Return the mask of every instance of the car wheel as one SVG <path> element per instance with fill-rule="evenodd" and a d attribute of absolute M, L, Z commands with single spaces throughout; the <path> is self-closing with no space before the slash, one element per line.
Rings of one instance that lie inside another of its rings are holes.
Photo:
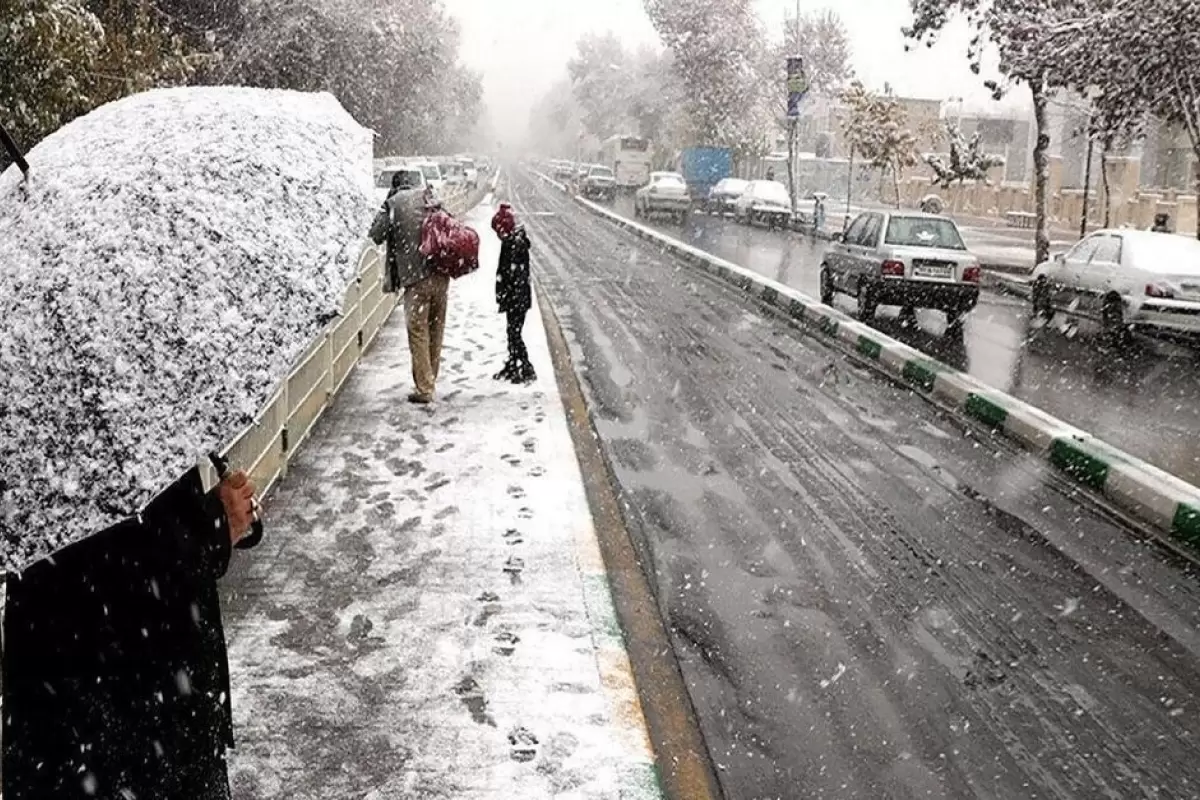
<path fill-rule="evenodd" d="M 1107 345 L 1114 348 L 1118 348 L 1127 344 L 1129 340 L 1129 330 L 1125 323 L 1123 306 L 1119 297 L 1111 296 L 1105 299 L 1102 311 L 1101 318 L 1103 337 Z"/>
<path fill-rule="evenodd" d="M 820 273 L 820 299 L 823 304 L 828 305 L 832 305 L 834 301 L 835 290 L 831 273 L 827 265 L 822 265 Z"/>
<path fill-rule="evenodd" d="M 857 290 L 857 305 L 858 317 L 860 321 L 871 321 L 875 316 L 878 304 L 874 287 L 869 281 L 861 280 L 858 285 Z"/>

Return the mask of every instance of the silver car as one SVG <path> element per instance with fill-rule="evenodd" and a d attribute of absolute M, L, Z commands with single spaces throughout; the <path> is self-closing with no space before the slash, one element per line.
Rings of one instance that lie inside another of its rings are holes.
<path fill-rule="evenodd" d="M 908 312 L 918 307 L 943 310 L 950 325 L 958 324 L 977 303 L 981 273 L 978 259 L 968 251 L 953 220 L 948 217 L 914 212 L 871 212 L 860 214 L 826 251 L 820 274 L 821 302 L 831 304 L 837 291 L 857 297 L 859 319 L 873 319 L 878 305 L 898 305 Z"/>
<path fill-rule="evenodd" d="M 681 174 L 673 172 L 651 172 L 648 184 L 638 189 L 634 199 L 634 216 L 648 216 L 655 213 L 670 213 L 681 220 L 690 210 L 691 202 L 686 183 Z"/>

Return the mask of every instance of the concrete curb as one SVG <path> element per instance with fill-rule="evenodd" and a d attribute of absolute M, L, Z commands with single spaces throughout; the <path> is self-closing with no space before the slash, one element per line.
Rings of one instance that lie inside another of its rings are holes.
<path fill-rule="evenodd" d="M 1082 488 L 1099 493 L 1129 515 L 1164 532 L 1178 541 L 1200 550 L 1200 489 L 1124 452 L 1094 436 L 944 364 L 796 290 L 654 231 L 589 201 L 576 197 L 574 202 L 670 252 L 712 276 L 745 291 L 824 336 L 837 341 L 895 379 L 943 403 L 962 416 L 997 431 L 1046 462 Z"/>

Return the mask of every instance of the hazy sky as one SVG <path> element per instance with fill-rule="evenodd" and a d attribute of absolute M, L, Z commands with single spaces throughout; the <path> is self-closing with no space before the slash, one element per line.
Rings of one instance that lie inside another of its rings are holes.
<path fill-rule="evenodd" d="M 527 129 L 529 108 L 549 85 L 562 76 L 577 39 L 585 32 L 613 30 L 630 45 L 657 43 L 657 37 L 644 12 L 641 0 L 445 0 L 448 10 L 463 24 L 463 60 L 483 72 L 486 99 L 498 133 L 506 138 L 521 138 Z M 853 66 L 858 76 L 872 88 L 881 89 L 886 80 L 901 95 L 938 98 L 964 97 L 970 106 L 990 103 L 980 77 L 970 74 L 965 59 L 967 32 L 960 26 L 946 32 L 936 48 L 905 53 L 900 28 L 910 19 L 908 0 L 801 0 L 802 12 L 830 8 L 840 13 L 850 32 Z M 778 28 L 785 12 L 795 8 L 795 0 L 757 0 L 760 15 L 769 30 Z"/>

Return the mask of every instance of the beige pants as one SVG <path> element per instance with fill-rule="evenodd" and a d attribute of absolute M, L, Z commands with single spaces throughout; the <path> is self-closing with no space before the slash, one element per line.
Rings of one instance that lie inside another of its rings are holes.
<path fill-rule="evenodd" d="M 404 299 L 408 338 L 416 394 L 433 399 L 439 367 L 446 317 L 449 278 L 443 275 L 434 274 L 406 288 L 404 294 Z"/>

